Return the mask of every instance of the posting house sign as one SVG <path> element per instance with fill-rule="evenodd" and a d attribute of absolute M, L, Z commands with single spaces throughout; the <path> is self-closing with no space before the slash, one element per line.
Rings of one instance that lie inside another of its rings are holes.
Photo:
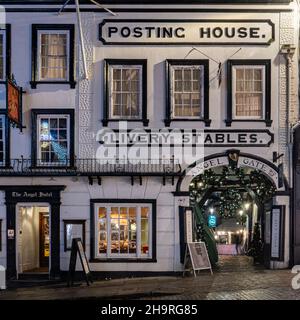
<path fill-rule="evenodd" d="M 128 19 L 124 20 L 108 19 L 104 19 L 99 28 L 99 38 L 102 43 L 108 45 L 124 44 L 125 45 L 163 45 L 167 44 L 182 45 L 209 45 L 214 44 L 231 45 L 236 44 L 243 45 L 269 45 L 274 40 L 275 26 L 270 20 L 182 20 Z"/>

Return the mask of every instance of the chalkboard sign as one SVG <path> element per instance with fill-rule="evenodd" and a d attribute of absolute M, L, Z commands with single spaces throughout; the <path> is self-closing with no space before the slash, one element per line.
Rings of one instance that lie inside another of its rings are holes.
<path fill-rule="evenodd" d="M 187 243 L 184 264 L 184 271 L 183 275 L 188 269 L 186 269 L 189 262 L 191 263 L 194 274 L 195 278 L 196 276 L 196 271 L 199 270 L 204 270 L 209 269 L 212 275 L 212 269 L 205 243 L 203 242 L 189 242 L 191 243 Z"/>
<path fill-rule="evenodd" d="M 73 285 L 75 276 L 76 266 L 77 257 L 77 253 L 79 254 L 80 260 L 83 270 L 85 276 L 86 282 L 88 286 L 93 282 L 88 262 L 84 251 L 82 242 L 81 238 L 74 238 L 72 241 L 72 245 L 71 252 L 69 268 L 68 281 L 68 286 Z"/>

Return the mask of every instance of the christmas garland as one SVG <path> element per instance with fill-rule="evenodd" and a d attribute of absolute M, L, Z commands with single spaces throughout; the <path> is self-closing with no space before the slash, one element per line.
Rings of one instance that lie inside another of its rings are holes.
<path fill-rule="evenodd" d="M 190 185 L 191 197 L 191 203 L 200 202 L 203 198 L 208 189 L 218 190 L 215 202 L 218 209 L 218 214 L 224 218 L 229 218 L 236 217 L 238 221 L 244 218 L 238 215 L 239 211 L 243 209 L 243 204 L 245 200 L 242 196 L 240 189 L 244 189 L 248 194 L 250 191 L 255 198 L 256 202 L 263 203 L 272 197 L 276 189 L 270 181 L 262 174 L 258 171 L 253 171 L 246 175 L 244 168 L 232 168 L 224 167 L 221 174 L 218 174 L 210 169 L 206 171 L 201 175 L 195 178 Z M 237 188 L 231 185 L 232 184 L 233 184 L 239 187 Z M 233 176 L 233 180 L 229 178 Z"/>

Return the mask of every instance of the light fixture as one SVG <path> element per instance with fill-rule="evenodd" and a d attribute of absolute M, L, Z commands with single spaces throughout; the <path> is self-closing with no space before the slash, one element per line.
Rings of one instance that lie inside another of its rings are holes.
<path fill-rule="evenodd" d="M 240 216 L 242 216 L 244 212 L 242 211 L 244 210 L 240 210 L 239 213 Z"/>
<path fill-rule="evenodd" d="M 209 210 L 211 214 L 214 212 L 214 208 L 210 208 Z"/>
<path fill-rule="evenodd" d="M 250 207 L 250 203 L 245 203 L 245 208 L 247 211 Z"/>
<path fill-rule="evenodd" d="M 199 188 L 203 187 L 203 182 L 201 181 L 200 180 L 197 184 L 198 189 Z"/>

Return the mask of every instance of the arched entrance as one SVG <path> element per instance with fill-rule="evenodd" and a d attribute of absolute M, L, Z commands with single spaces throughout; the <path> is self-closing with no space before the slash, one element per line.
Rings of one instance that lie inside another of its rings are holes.
<path fill-rule="evenodd" d="M 213 251 L 214 243 L 219 255 L 251 255 L 255 261 L 269 267 L 271 263 L 271 246 L 272 212 L 274 205 L 274 194 L 280 190 L 285 190 L 286 183 L 280 169 L 266 160 L 252 155 L 242 153 L 238 150 L 228 150 L 227 152 L 210 156 L 188 168 L 177 184 L 177 192 L 188 194 L 191 206 L 194 212 L 194 231 L 196 240 L 204 240 Z"/>

